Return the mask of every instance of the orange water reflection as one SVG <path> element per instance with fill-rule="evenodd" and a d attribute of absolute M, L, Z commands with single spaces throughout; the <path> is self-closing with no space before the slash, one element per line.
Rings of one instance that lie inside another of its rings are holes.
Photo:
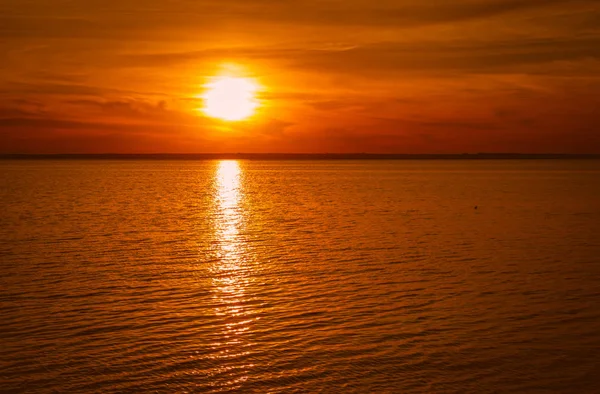
<path fill-rule="evenodd" d="M 215 222 L 216 239 L 219 246 L 218 254 L 221 259 L 225 261 L 230 268 L 235 268 L 235 263 L 241 259 L 241 243 L 239 239 L 240 228 L 242 225 L 242 214 L 240 204 L 242 193 L 240 181 L 241 175 L 241 170 L 238 161 L 221 161 L 218 165 L 215 177 L 216 185 L 215 200 L 217 220 Z"/>
<path fill-rule="evenodd" d="M 247 369 L 251 366 L 241 361 L 248 355 L 250 344 L 243 334 L 251 330 L 252 312 L 248 307 L 248 298 L 246 291 L 252 275 L 248 263 L 248 251 L 243 238 L 244 226 L 244 211 L 243 172 L 239 162 L 226 160 L 218 162 L 215 170 L 214 187 L 214 219 L 213 224 L 215 244 L 213 249 L 216 258 L 212 268 L 213 297 L 215 308 L 215 314 L 222 319 L 219 340 L 213 344 L 216 352 L 215 359 L 222 361 L 223 373 L 231 374 L 231 378 L 228 382 L 229 387 L 238 385 L 248 377 Z"/>

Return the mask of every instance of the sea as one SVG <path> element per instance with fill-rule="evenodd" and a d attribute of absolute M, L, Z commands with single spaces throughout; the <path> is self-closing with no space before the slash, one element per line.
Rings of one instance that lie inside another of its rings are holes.
<path fill-rule="evenodd" d="M 0 162 L 0 393 L 600 393 L 600 160 L 4 160 Z"/>

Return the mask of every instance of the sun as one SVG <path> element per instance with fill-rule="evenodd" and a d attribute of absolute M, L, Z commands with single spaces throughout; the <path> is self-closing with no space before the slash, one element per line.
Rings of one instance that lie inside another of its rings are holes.
<path fill-rule="evenodd" d="M 203 112 L 208 116 L 228 121 L 238 121 L 246 119 L 253 115 L 259 105 L 256 95 L 259 89 L 258 85 L 253 79 L 244 77 L 224 76 L 212 77 L 205 86 L 205 92 L 202 96 L 204 103 Z"/>

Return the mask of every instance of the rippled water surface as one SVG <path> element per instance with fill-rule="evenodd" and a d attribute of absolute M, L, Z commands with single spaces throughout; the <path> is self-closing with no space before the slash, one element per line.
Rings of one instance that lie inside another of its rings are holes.
<path fill-rule="evenodd" d="M 323 392 L 425 393 L 600 392 L 600 161 L 0 161 L 0 393 L 117 392 Z"/>

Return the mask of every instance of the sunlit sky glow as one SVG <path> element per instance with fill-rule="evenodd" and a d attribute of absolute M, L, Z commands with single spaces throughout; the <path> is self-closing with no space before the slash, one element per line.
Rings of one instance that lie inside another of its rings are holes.
<path fill-rule="evenodd" d="M 600 3 L 595 0 L 459 0 L 430 3 L 416 0 L 373 1 L 361 0 L 305 0 L 278 2 L 267 0 L 182 0 L 175 3 L 152 0 L 97 1 L 3 1 L 0 10 L 0 153 L 301 152 L 446 153 L 481 152 L 534 152 L 600 153 Z M 257 95 L 258 110 L 250 117 L 231 115 L 231 123 L 202 110 L 206 86 L 228 63 L 244 71 L 236 77 L 259 81 L 264 88 Z"/>

